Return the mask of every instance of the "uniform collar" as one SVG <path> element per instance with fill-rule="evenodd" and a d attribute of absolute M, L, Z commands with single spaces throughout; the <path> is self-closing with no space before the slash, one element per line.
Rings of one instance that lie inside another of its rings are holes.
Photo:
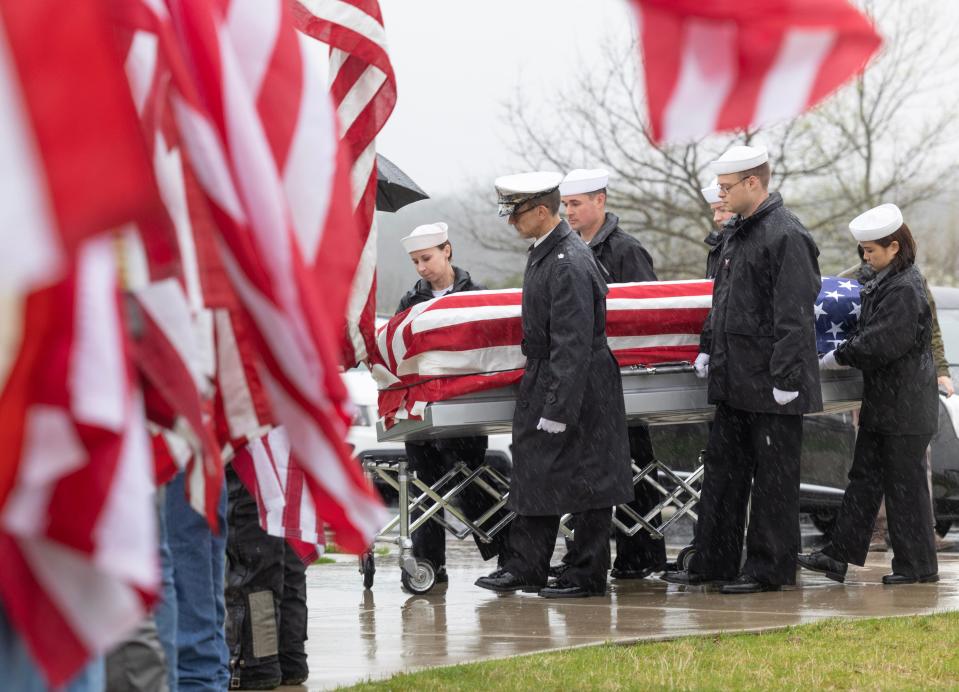
<path fill-rule="evenodd" d="M 605 212 L 604 222 L 599 230 L 588 244 L 592 249 L 606 241 L 610 235 L 619 225 L 619 220 L 618 216 L 609 212 Z"/>
<path fill-rule="evenodd" d="M 572 232 L 567 222 L 564 220 L 551 230 L 539 245 L 532 246 L 529 251 L 530 253 L 528 263 L 532 266 L 548 255 L 555 246 Z"/>

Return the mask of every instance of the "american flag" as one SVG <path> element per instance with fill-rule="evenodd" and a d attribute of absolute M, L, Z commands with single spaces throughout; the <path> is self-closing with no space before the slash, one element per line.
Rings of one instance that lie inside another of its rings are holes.
<path fill-rule="evenodd" d="M 300 30 L 330 46 L 331 89 L 344 142 L 349 150 L 355 214 L 363 244 L 361 254 L 345 257 L 355 269 L 353 281 L 341 284 L 349 293 L 331 293 L 327 298 L 335 311 L 347 306 L 347 342 L 343 361 L 349 366 L 366 360 L 375 353 L 376 238 L 375 205 L 377 183 L 375 137 L 386 123 L 396 104 L 396 80 L 388 53 L 382 15 L 377 0 L 299 0 L 293 3 L 293 12 Z M 349 248 L 340 248 L 339 252 L 342 256 Z"/>
<path fill-rule="evenodd" d="M 453 293 L 412 307 L 395 316 L 378 330 L 378 347 L 383 365 L 372 370 L 380 388 L 379 409 L 389 426 L 399 419 L 420 417 L 427 403 L 510 384 L 519 380 L 526 360 L 521 351 L 522 330 L 520 312 L 522 291 L 514 290 Z M 694 361 L 698 351 L 699 336 L 712 302 L 712 281 L 678 281 L 610 285 L 607 300 L 607 339 L 620 367 Z M 833 350 L 855 327 L 859 313 L 859 286 L 855 281 L 825 276 L 815 307 L 818 351 Z"/>
<path fill-rule="evenodd" d="M 814 308 L 816 321 L 817 349 L 821 355 L 835 349 L 847 339 L 856 328 L 861 309 L 860 286 L 856 280 L 833 277 L 823 277 L 821 291 Z"/>
<path fill-rule="evenodd" d="M 363 551 L 387 517 L 380 500 L 352 458 L 344 440 L 350 418 L 345 389 L 338 373 L 337 359 L 342 316 L 332 310 L 325 293 L 340 290 L 345 261 L 335 250 L 355 237 L 348 201 L 341 196 L 348 188 L 329 94 L 316 81 L 317 72 L 302 42 L 311 40 L 295 31 L 286 1 L 236 0 L 220 5 L 168 0 L 169 13 L 191 80 L 177 83 L 172 105 L 178 130 L 215 222 L 224 267 L 250 326 L 256 348 L 258 372 L 277 422 L 285 425 L 296 460 L 303 466 L 318 511 L 336 533 L 338 543 L 348 550 Z"/>
<path fill-rule="evenodd" d="M 67 681 L 91 656 L 109 649 L 142 618 L 156 594 L 159 581 L 150 448 L 144 424 L 142 399 L 133 381 L 120 298 L 112 230 L 159 208 L 142 137 L 121 64 L 111 47 L 113 28 L 100 0 L 77 0 L 68 9 L 51 0 L 0 0 L 0 244 L 0 294 L 15 301 L 18 310 L 3 310 L 0 345 L 0 525 L 0 596 L 4 611 L 52 687 Z"/>
<path fill-rule="evenodd" d="M 520 289 L 449 294 L 415 306 L 395 316 L 378 330 L 378 349 L 385 367 L 373 369 L 380 386 L 380 413 L 390 424 L 395 418 L 420 417 L 426 403 L 517 382 L 526 362 L 520 346 L 522 337 Z M 712 281 L 654 282 L 610 285 L 607 297 L 607 333 L 609 345 L 621 366 L 691 361 L 696 357 L 701 329 L 711 304 Z"/>
<path fill-rule="evenodd" d="M 656 141 L 686 141 L 716 132 L 752 128 L 795 117 L 829 95 L 853 75 L 861 71 L 882 42 L 871 22 L 845 0 L 821 0 L 817 2 L 782 0 L 630 0 L 638 18 L 651 130 Z"/>

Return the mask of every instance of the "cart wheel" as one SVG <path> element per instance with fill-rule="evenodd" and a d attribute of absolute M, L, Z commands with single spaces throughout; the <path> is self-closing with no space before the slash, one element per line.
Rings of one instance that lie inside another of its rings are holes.
<path fill-rule="evenodd" d="M 404 571 L 401 572 L 401 580 L 403 588 L 408 592 L 414 594 L 424 594 L 430 591 L 435 584 L 436 574 L 435 568 L 429 560 L 417 560 L 415 573 L 411 575 Z"/>
<path fill-rule="evenodd" d="M 360 557 L 360 570 L 363 575 L 363 585 L 365 589 L 371 589 L 374 582 L 374 576 L 376 571 L 375 564 L 374 555 L 372 551 L 368 551 Z"/>
<path fill-rule="evenodd" d="M 692 558 L 696 553 L 696 549 L 692 546 L 686 546 L 681 550 L 677 556 L 676 562 L 678 570 L 688 570 Z"/>

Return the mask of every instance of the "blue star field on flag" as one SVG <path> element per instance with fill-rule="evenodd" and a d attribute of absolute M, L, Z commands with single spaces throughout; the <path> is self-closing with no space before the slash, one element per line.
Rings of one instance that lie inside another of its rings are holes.
<path fill-rule="evenodd" d="M 817 341 L 817 349 L 820 354 L 826 353 L 836 348 L 852 334 L 856 327 L 861 309 L 860 292 L 860 285 L 856 280 L 823 276 L 822 287 L 814 308 L 815 312 Z"/>

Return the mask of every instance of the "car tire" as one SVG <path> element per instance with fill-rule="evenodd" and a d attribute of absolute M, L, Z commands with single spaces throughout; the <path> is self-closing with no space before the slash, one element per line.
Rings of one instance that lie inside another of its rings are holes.
<path fill-rule="evenodd" d="M 837 511 L 833 509 L 821 509 L 810 514 L 810 517 L 815 527 L 827 538 L 834 527 L 837 516 Z"/>

